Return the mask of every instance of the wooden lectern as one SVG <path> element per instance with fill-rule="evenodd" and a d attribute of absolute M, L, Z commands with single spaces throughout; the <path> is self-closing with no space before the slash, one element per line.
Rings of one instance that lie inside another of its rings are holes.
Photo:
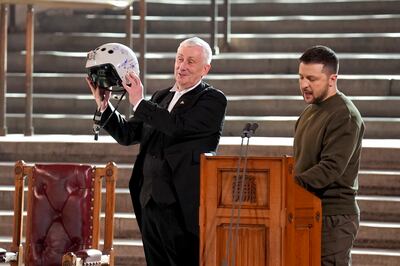
<path fill-rule="evenodd" d="M 239 158 L 234 156 L 221 156 L 201 155 L 200 204 L 200 266 L 293 266 L 319 266 L 321 251 L 321 204 L 319 199 L 295 183 L 293 179 L 293 157 L 248 157 L 245 175 L 243 173 L 244 160 L 241 160 L 239 179 L 236 179 Z M 243 190 L 240 196 L 241 184 L 243 182 Z M 241 198 L 243 203 L 238 206 Z"/>

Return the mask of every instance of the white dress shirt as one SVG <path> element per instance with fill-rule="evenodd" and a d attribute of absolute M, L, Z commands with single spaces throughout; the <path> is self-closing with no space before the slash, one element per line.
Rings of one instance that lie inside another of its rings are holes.
<path fill-rule="evenodd" d="M 200 84 L 202 80 L 199 80 L 195 85 L 187 89 L 179 91 L 177 89 L 177 84 L 176 84 L 171 88 L 170 92 L 175 92 L 175 93 L 170 103 L 169 102 L 168 111 L 170 112 L 178 101 L 181 96 L 188 92 L 192 90 Z M 133 107 L 133 111 L 135 111 L 143 99 L 143 98 Z"/>
<path fill-rule="evenodd" d="M 181 96 L 188 92 L 192 90 L 196 87 L 201 83 L 201 80 L 193 86 L 189 88 L 184 90 L 178 91 L 177 88 L 176 84 L 171 88 L 170 92 L 175 92 L 175 93 L 170 103 L 169 102 L 168 111 L 170 112 L 178 101 Z"/>

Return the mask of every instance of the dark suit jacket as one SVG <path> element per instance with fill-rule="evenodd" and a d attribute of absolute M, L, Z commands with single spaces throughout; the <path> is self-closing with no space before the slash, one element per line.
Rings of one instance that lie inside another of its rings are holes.
<path fill-rule="evenodd" d="M 142 101 L 137 108 L 132 118 L 127 121 L 116 111 L 104 127 L 117 142 L 123 145 L 141 144 L 140 149 L 133 171 L 129 186 L 132 200 L 139 227 L 141 227 L 141 209 L 139 199 L 140 191 L 143 179 L 143 161 L 147 146 L 154 131 L 160 131 L 164 136 L 163 155 L 172 171 L 172 182 L 177 195 L 179 205 L 183 214 L 187 230 L 198 235 L 198 215 L 200 186 L 199 175 L 199 161 L 201 153 L 216 151 L 217 146 L 221 135 L 227 102 L 226 98 L 221 91 L 215 89 L 202 81 L 197 87 L 182 96 L 175 105 L 170 114 L 166 108 L 159 105 L 169 93 L 170 88 L 158 91 L 152 97 L 150 101 Z M 111 106 L 102 115 L 103 123 L 112 112 Z"/>

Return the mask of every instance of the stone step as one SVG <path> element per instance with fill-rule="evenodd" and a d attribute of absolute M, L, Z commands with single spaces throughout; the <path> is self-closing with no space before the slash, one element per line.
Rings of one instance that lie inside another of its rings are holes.
<path fill-rule="evenodd" d="M 279 116 L 294 116 L 299 115 L 306 106 L 302 96 L 296 96 L 279 95 L 275 96 L 228 96 L 227 115 L 232 116 L 260 116 L 264 115 Z M 92 114 L 96 106 L 92 95 L 87 94 L 83 95 L 75 94 L 34 94 L 33 99 L 33 113 L 44 114 L 44 113 L 55 114 Z M 400 117 L 400 96 L 351 96 L 350 98 L 357 107 L 363 117 Z M 7 93 L 7 113 L 25 113 L 25 94 L 21 93 Z M 121 103 L 121 110 L 126 110 L 127 106 L 127 99 Z"/>
<path fill-rule="evenodd" d="M 23 160 L 28 163 L 37 162 L 66 162 L 77 163 L 75 162 L 105 164 L 110 161 L 114 161 L 118 164 L 132 164 L 134 161 L 138 152 L 138 145 L 128 146 L 123 146 L 116 143 L 111 137 L 104 135 L 100 135 L 99 140 L 95 141 L 92 135 L 81 136 L 77 135 L 36 135 L 29 137 L 25 137 L 21 135 L 16 135 L 8 134 L 6 137 L 0 137 L 1 148 L 0 151 L 0 161 L 10 161 L 14 162 L 19 160 Z"/>
<path fill-rule="evenodd" d="M 257 131 L 257 136 L 266 137 L 292 137 L 294 133 L 294 127 L 298 116 L 226 116 L 223 132 L 223 136 L 239 136 L 245 123 L 250 121 L 259 123 L 259 127 Z M 93 120 L 93 115 L 56 114 L 33 114 L 33 125 L 35 134 L 66 134 L 87 135 L 92 134 Z M 398 138 L 398 132 L 400 132 L 400 118 L 384 117 L 363 117 L 366 127 L 366 131 L 364 135 L 365 138 L 380 139 L 393 139 Z M 14 113 L 6 115 L 8 134 L 23 134 L 25 127 L 25 113 Z M 106 132 L 101 130 L 100 135 L 106 135 Z"/>
<path fill-rule="evenodd" d="M 18 160 L 24 160 L 27 162 L 94 162 L 103 164 L 109 161 L 113 161 L 119 164 L 132 164 L 138 151 L 138 145 L 128 146 L 123 146 L 116 143 L 111 137 L 104 133 L 100 135 L 98 141 L 94 141 L 92 135 L 72 135 L 64 134 L 42 135 L 35 135 L 27 137 L 20 134 L 10 134 L 6 136 L 0 136 L 0 162 L 14 162 Z M 370 139 L 364 138 L 363 143 L 361 169 L 366 170 L 400 170 L 399 162 L 400 160 L 400 140 L 396 139 Z M 259 137 L 256 135 L 250 139 L 250 143 L 248 153 L 249 156 L 275 156 L 292 155 L 292 150 L 293 138 L 273 137 Z M 240 137 L 229 137 L 225 136 L 221 138 L 217 153 L 219 155 L 228 155 L 235 156 L 239 155 L 241 139 Z M 240 132 L 244 126 L 243 122 Z M 248 120 L 248 122 L 256 122 L 254 121 Z"/>
<path fill-rule="evenodd" d="M 393 196 L 400 196 L 400 171 L 390 170 L 360 170 L 359 175 L 359 188 L 358 195 Z M 14 174 L 13 174 L 15 162 L 0 162 L 0 186 L 14 186 Z M 131 164 L 118 164 L 117 188 L 128 188 L 129 180 L 131 176 L 133 165 L 133 160 Z"/>
<path fill-rule="evenodd" d="M 301 53 L 223 53 L 214 57 L 212 73 L 215 74 L 294 74 L 298 73 L 298 59 Z M 372 54 L 353 53 L 349 54 L 338 54 L 341 61 L 341 74 L 365 74 L 394 75 L 399 74 L 400 64 L 400 54 Z M 34 58 L 34 72 L 65 73 L 85 73 L 86 71 L 84 67 L 85 63 L 86 53 L 75 52 L 37 51 Z M 157 74 L 171 74 L 174 63 L 175 53 L 146 53 L 148 73 Z M 13 52 L 8 54 L 9 72 L 24 72 L 25 66 L 25 58 L 24 53 L 17 53 Z"/>
<path fill-rule="evenodd" d="M 398 163 L 400 154 L 400 139 L 370 139 L 364 138 L 362 145 L 361 169 L 368 170 L 400 170 L 400 167 Z M 252 137 L 249 142 L 248 155 L 251 156 L 273 156 L 292 155 L 292 150 L 293 138 L 290 137 L 286 138 L 278 137 L 274 138 L 262 137 Z M 240 137 L 222 137 L 217 152 L 218 155 L 239 155 L 240 151 Z M 251 122 L 255 121 L 247 120 Z"/>
<path fill-rule="evenodd" d="M 231 34 L 231 41 L 229 49 L 232 52 L 300 52 L 316 44 L 322 44 L 330 47 L 339 53 L 351 53 L 355 51 L 362 53 L 400 53 L 400 46 L 399 33 L 297 33 L 281 34 L 283 33 L 245 34 Z M 58 50 L 76 52 L 89 51 L 104 43 L 113 42 L 125 43 L 125 34 L 111 32 L 107 33 L 77 32 L 66 33 L 64 32 L 57 32 L 53 33 L 39 33 L 35 35 L 35 49 L 39 51 L 47 51 Z M 193 36 L 193 34 L 169 34 L 162 33 L 158 34 L 146 34 L 147 51 L 152 53 L 157 52 L 174 52 L 182 40 Z M 25 33 L 15 33 L 9 35 L 9 43 L 13 44 L 7 51 L 18 51 L 25 50 Z M 133 50 L 139 50 L 139 34 L 133 34 Z M 198 34 L 199 37 L 210 43 L 210 34 Z M 218 42 L 221 46 L 223 42 L 223 35 L 219 33 L 219 40 Z"/>
<path fill-rule="evenodd" d="M 361 220 L 369 220 L 382 222 L 387 221 L 396 222 L 400 222 L 400 196 L 358 196 L 357 199 L 361 212 Z M 120 188 L 116 190 L 116 212 L 123 212 L 125 213 L 132 212 L 132 207 L 131 198 L 128 189 Z M 0 201 L 2 204 L 1 208 L 4 210 L 13 210 L 13 204 L 14 186 L 0 186 L 1 195 L 0 196 Z"/>
<path fill-rule="evenodd" d="M 362 1 L 358 0 L 340 2 L 333 0 L 324 1 L 306 0 L 302 0 L 300 5 L 294 1 L 276 1 L 254 0 L 250 1 L 244 0 L 231 0 L 231 14 L 235 16 L 289 15 L 303 14 L 304 15 L 314 15 L 317 9 L 319 15 L 331 15 L 332 13 L 345 15 L 366 14 L 388 14 L 400 12 L 400 7 L 398 1 L 388 0 L 376 1 L 366 0 Z M 150 0 L 145 2 L 147 3 L 147 14 L 153 16 L 170 16 L 173 9 L 175 14 L 181 16 L 195 16 L 208 14 L 210 6 L 210 1 L 206 0 Z M 113 13 L 120 14 L 120 11 L 108 10 L 97 10 L 92 12 L 98 13 L 107 14 Z M 133 11 L 135 15 L 139 13 L 139 3 L 133 2 Z M 219 8 L 219 14 L 223 14 L 223 1 L 217 1 Z M 76 10 L 75 13 L 87 13 L 87 11 Z"/>
<path fill-rule="evenodd" d="M 390 171 L 368 170 L 361 170 L 359 174 L 359 188 L 358 195 L 381 196 L 400 196 L 400 171 Z M 14 177 L 13 173 L 14 167 L 14 162 L 0 162 L 0 186 L 14 186 Z M 128 188 L 129 178 L 130 180 L 133 164 L 133 160 L 131 164 L 118 164 L 118 171 L 117 188 Z"/>
<path fill-rule="evenodd" d="M 399 210 L 400 204 L 400 196 L 364 196 L 362 195 L 357 197 L 357 199 L 361 212 L 361 220 L 379 221 L 382 222 L 387 221 L 396 222 L 400 222 L 400 213 L 396 210 Z"/>
<path fill-rule="evenodd" d="M 396 52 L 399 50 L 397 34 L 387 33 L 327 33 L 325 31 L 321 33 L 279 33 L 271 34 L 267 33 L 263 34 L 248 34 L 232 35 L 229 51 L 234 52 L 300 52 L 304 51 L 308 48 L 317 44 L 324 45 L 330 47 L 338 53 L 351 53 L 356 51 L 362 53 L 385 53 Z M 222 45 L 224 41 L 220 40 L 217 44 Z"/>
<path fill-rule="evenodd" d="M 268 114 L 274 116 L 294 116 L 299 115 L 306 106 L 302 96 L 288 96 L 228 96 L 228 105 L 227 114 L 233 116 L 256 116 Z M 361 114 L 364 118 L 369 117 L 400 117 L 400 111 L 398 107 L 400 102 L 400 97 L 390 96 L 392 97 L 360 96 L 353 96 L 355 97 L 350 97 L 359 110 Z"/>
<path fill-rule="evenodd" d="M 383 222 L 363 221 L 360 222 L 360 229 L 356 239 L 355 248 L 369 248 L 392 249 L 400 249 L 400 244 L 399 236 L 400 232 L 400 224 L 391 222 Z M 119 239 L 123 239 L 130 240 L 128 239 L 141 240 L 141 235 L 134 214 L 132 213 L 115 213 L 114 226 L 114 238 Z M 13 210 L 0 210 L 0 219 L 2 226 L 0 229 L 0 237 L 12 237 L 13 227 Z M 103 225 L 104 219 L 101 220 L 101 230 L 100 234 L 102 237 L 104 233 L 104 229 Z M 104 217 L 103 213 L 102 217 Z"/>
<path fill-rule="evenodd" d="M 360 221 L 360 229 L 357 236 L 354 246 L 357 248 L 372 248 L 385 249 L 400 250 L 400 223 L 381 222 L 365 221 Z"/>
<path fill-rule="evenodd" d="M 10 161 L 10 162 L 5 161 L 0 163 L 0 186 L 14 186 L 14 170 L 15 162 Z M 128 188 L 129 180 L 131 176 L 134 160 L 134 158 L 130 164 L 117 164 L 118 169 L 117 182 L 117 188 Z M 85 164 L 95 165 L 104 167 L 104 164 L 98 164 L 94 162 L 88 162 Z M 36 163 L 49 163 L 47 162 L 35 162 Z M 75 162 L 81 164 L 85 162 Z M 33 162 L 25 162 L 30 164 Z M 63 162 L 58 162 L 61 163 Z"/>
<path fill-rule="evenodd" d="M 363 249 L 357 248 L 353 248 L 351 254 L 352 252 L 352 265 L 355 266 L 395 266 L 399 265 L 400 259 L 400 254 L 399 250 L 381 249 L 369 249 L 367 248 Z"/>
<path fill-rule="evenodd" d="M 231 33 L 327 33 L 331 32 L 350 33 L 357 32 L 361 33 L 384 32 L 399 32 L 400 28 L 400 15 L 396 14 L 363 14 L 359 15 L 313 15 L 267 16 L 263 15 L 257 16 L 231 16 Z M 81 14 L 69 15 L 59 14 L 56 16 L 48 16 L 40 13 L 37 17 L 36 30 L 40 32 L 77 32 L 81 31 L 86 32 L 124 32 L 125 26 L 125 15 L 107 14 Z M 147 16 L 147 33 L 167 33 L 185 34 L 190 33 L 194 34 L 203 33 L 209 33 L 211 27 L 210 23 L 211 19 L 209 16 Z M 218 17 L 218 31 L 223 32 L 223 17 Z M 133 16 L 133 24 L 138 25 L 139 16 Z M 140 27 L 134 27 L 134 32 L 138 32 Z M 58 23 L 59 20 L 69 22 L 67 23 Z"/>
<path fill-rule="evenodd" d="M 327 0 L 329 1 L 302 0 L 300 5 L 295 1 L 276 1 L 254 0 L 250 1 L 242 0 L 231 0 L 231 14 L 234 16 L 248 16 L 294 15 L 298 14 L 307 15 L 314 15 L 316 10 L 318 10 L 318 14 L 323 15 L 339 14 L 343 15 L 366 14 L 387 14 L 400 12 L 400 4 L 396 1 L 346 1 L 342 2 Z M 195 16 L 201 14 L 203 15 L 209 13 L 210 1 L 206 0 L 169 0 L 152 0 L 146 1 L 148 15 L 166 16 L 171 15 L 171 9 L 174 10 L 174 14 L 181 16 Z M 219 14 L 223 14 L 224 11 L 222 5 L 224 1 L 216 1 L 219 5 Z M 138 3 L 134 1 L 134 14 L 138 14 Z M 104 11 L 109 13 L 110 11 Z"/>
<path fill-rule="evenodd" d="M 210 74 L 205 77 L 205 81 L 211 84 L 215 87 L 221 90 L 227 95 L 299 95 L 298 75 L 292 74 Z M 341 91 L 347 95 L 352 96 L 400 96 L 400 75 L 346 75 L 344 74 L 339 76 L 338 85 Z M 45 93 L 91 94 L 84 79 L 87 74 L 79 73 L 34 73 L 33 83 L 34 89 L 34 93 Z M 170 87 L 174 84 L 174 79 L 173 74 L 148 74 L 146 80 L 147 84 L 146 88 L 147 94 L 152 94 L 158 89 Z M 7 84 L 7 91 L 11 93 L 25 93 L 25 73 L 8 73 Z"/>
<path fill-rule="evenodd" d="M 361 169 L 359 173 L 359 194 L 366 195 L 400 195 L 400 172 L 393 170 L 365 170 Z M 14 174 L 13 174 L 15 162 L 0 162 L 0 185 L 4 185 L 9 186 L 14 185 Z M 117 187 L 122 188 L 127 188 L 128 183 L 132 172 L 133 164 L 133 160 L 131 164 L 117 164 L 118 170 Z M 45 162 L 36 162 L 39 163 L 47 163 Z M 102 166 L 99 164 L 94 164 L 95 165 Z M 87 164 L 93 164 L 89 162 Z"/>
<path fill-rule="evenodd" d="M 74 94 L 33 94 L 33 113 L 44 114 L 66 114 L 83 115 L 92 114 L 97 107 L 91 94 L 80 95 Z M 7 113 L 25 113 L 25 93 L 7 94 Z M 119 110 L 126 110 L 128 107 L 128 101 L 126 98 L 120 103 Z M 121 95 L 114 94 L 119 98 L 111 101 L 115 107 Z"/>
<path fill-rule="evenodd" d="M 360 170 L 359 175 L 359 195 L 377 195 L 381 196 L 385 195 L 400 196 L 400 171 L 393 171 L 385 170 L 387 171 L 371 170 Z"/>

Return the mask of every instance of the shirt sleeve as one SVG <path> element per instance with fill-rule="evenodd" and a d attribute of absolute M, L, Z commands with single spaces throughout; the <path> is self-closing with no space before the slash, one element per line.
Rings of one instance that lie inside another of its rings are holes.
<path fill-rule="evenodd" d="M 139 100 L 133 107 L 133 111 L 135 112 L 139 105 L 144 99 L 143 98 Z"/>

